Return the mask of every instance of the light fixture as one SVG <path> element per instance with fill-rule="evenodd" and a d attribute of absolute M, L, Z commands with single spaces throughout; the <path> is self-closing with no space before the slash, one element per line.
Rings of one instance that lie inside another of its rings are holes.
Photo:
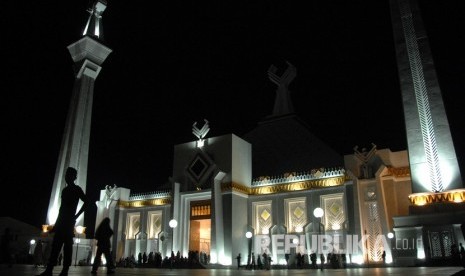
<path fill-rule="evenodd" d="M 323 216 L 324 212 L 322 208 L 318 207 L 314 209 L 313 213 L 316 218 L 321 218 Z"/>
<path fill-rule="evenodd" d="M 169 222 L 169 226 L 172 228 L 176 228 L 178 223 L 177 222 L 175 219 L 171 219 Z"/>
<path fill-rule="evenodd" d="M 85 229 L 85 227 L 79 225 L 77 226 L 76 227 L 76 231 L 79 235 L 83 233 L 84 233 Z"/>
<path fill-rule="evenodd" d="M 340 230 L 341 226 L 339 225 L 341 224 L 335 223 L 333 224 L 332 225 L 332 229 L 338 231 L 336 230 Z"/>
<path fill-rule="evenodd" d="M 252 238 L 252 232 L 248 231 L 249 232 L 246 232 L 245 236 L 247 236 L 245 237 L 249 239 Z"/>

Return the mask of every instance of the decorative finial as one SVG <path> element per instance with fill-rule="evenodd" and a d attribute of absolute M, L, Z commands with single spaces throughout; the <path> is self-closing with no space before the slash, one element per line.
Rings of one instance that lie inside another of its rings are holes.
<path fill-rule="evenodd" d="M 115 196 L 117 189 L 117 187 L 115 183 L 112 187 L 108 185 L 105 186 L 105 196 L 104 200 L 106 209 L 109 209 L 111 203 L 115 200 Z"/>
<path fill-rule="evenodd" d="M 204 139 L 206 135 L 209 131 L 210 130 L 209 126 L 209 122 L 205 119 L 204 120 L 205 123 L 201 129 L 197 128 L 197 122 L 194 122 L 192 129 L 193 134 L 199 139 L 197 142 L 197 147 L 201 148 L 204 144 Z"/>
<path fill-rule="evenodd" d="M 361 152 L 358 150 L 358 146 L 356 146 L 352 149 L 354 149 L 354 154 L 362 163 L 361 167 L 363 175 L 363 177 L 367 179 L 372 177 L 371 167 L 367 165 L 369 164 L 368 163 L 373 156 L 376 152 L 376 150 L 377 146 L 373 143 L 371 143 L 372 147 L 368 152 L 366 148 L 363 148 Z"/>
<path fill-rule="evenodd" d="M 277 67 L 272 64 L 268 70 L 268 76 L 270 80 L 278 86 L 276 92 L 276 96 L 275 103 L 273 111 L 273 115 L 283 115 L 288 114 L 294 112 L 292 102 L 290 98 L 290 92 L 288 88 L 289 85 L 293 80 L 296 76 L 296 68 L 290 63 L 286 61 L 288 65 L 286 70 L 280 77 L 276 75 Z"/>
<path fill-rule="evenodd" d="M 99 38 L 99 39 L 103 40 L 102 15 L 107 6 L 107 1 L 103 0 L 96 0 L 92 7 L 87 10 L 90 14 L 90 15 L 83 33 L 84 36 L 87 35 Z"/>

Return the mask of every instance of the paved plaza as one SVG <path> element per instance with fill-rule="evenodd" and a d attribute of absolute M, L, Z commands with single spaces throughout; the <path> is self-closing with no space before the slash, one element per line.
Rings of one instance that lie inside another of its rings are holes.
<path fill-rule="evenodd" d="M 432 276 L 465 275 L 456 273 L 464 270 L 463 267 L 389 267 L 385 268 L 361 268 L 317 270 L 309 269 L 299 269 L 259 270 L 254 271 L 248 270 L 226 269 L 172 269 L 132 268 L 118 268 L 114 275 L 120 276 L 169 275 L 183 275 L 206 276 L 211 276 L 216 275 L 220 276 L 243 275 L 322 275 L 333 275 L 337 276 L 348 275 L 354 276 L 377 275 L 403 276 L 404 275 L 415 276 L 419 275 Z M 42 272 L 44 268 L 35 268 L 31 265 L 18 265 L 11 268 L 0 267 L 0 276 L 31 276 L 36 275 Z M 90 271 L 90 267 L 76 267 L 70 267 L 69 276 L 77 276 L 86 275 L 91 276 Z M 106 275 L 105 270 L 100 268 L 98 275 Z M 59 274 L 61 268 L 57 267 L 54 272 L 54 276 Z"/>

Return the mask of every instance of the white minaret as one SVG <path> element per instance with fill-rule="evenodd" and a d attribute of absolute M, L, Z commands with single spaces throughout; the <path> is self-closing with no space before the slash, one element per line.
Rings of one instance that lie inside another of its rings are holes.
<path fill-rule="evenodd" d="M 416 0 L 391 0 L 391 10 L 400 82 L 401 86 L 408 146 L 410 167 L 412 178 L 412 189 L 413 193 L 432 192 L 441 192 L 456 189 L 463 189 L 462 180 L 445 110 L 427 36 L 423 26 L 421 14 Z"/>
<path fill-rule="evenodd" d="M 102 14 L 106 7 L 106 1 L 102 0 L 97 0 L 89 10 L 90 16 L 83 33 L 83 37 L 76 42 L 67 47 L 75 64 L 75 81 L 66 122 L 53 185 L 47 216 L 47 223 L 52 226 L 56 221 L 59 209 L 61 192 L 65 185 L 64 177 L 67 167 L 74 167 L 78 172 L 76 183 L 86 192 L 86 184 L 92 109 L 93 97 L 94 83 L 101 69 L 101 65 L 112 51 L 111 49 L 102 44 L 103 35 L 101 18 Z M 83 215 L 76 221 L 76 225 L 83 225 Z M 83 204 L 81 202 L 78 208 Z"/>

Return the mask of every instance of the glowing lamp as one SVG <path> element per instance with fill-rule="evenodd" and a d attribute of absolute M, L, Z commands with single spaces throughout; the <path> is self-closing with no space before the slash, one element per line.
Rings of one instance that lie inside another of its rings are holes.
<path fill-rule="evenodd" d="M 324 212 L 324 210 L 322 208 L 318 207 L 314 209 L 313 213 L 316 218 L 321 218 L 323 216 Z"/>
<path fill-rule="evenodd" d="M 169 226 L 172 228 L 176 228 L 178 223 L 177 222 L 175 219 L 173 219 L 169 221 Z"/>

